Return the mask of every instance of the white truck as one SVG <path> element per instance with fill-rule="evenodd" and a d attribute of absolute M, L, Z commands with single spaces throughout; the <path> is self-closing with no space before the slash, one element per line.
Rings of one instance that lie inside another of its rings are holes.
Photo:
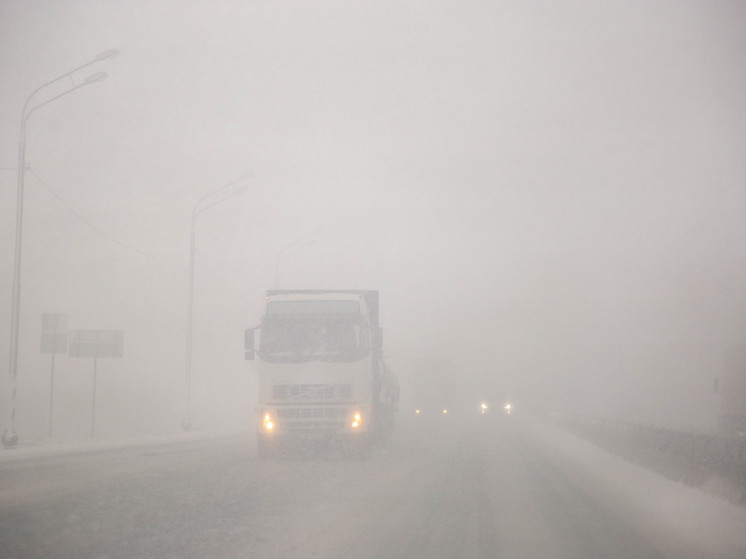
<path fill-rule="evenodd" d="M 257 443 L 260 455 L 266 454 L 283 443 L 323 440 L 344 440 L 367 443 L 386 440 L 391 436 L 399 398 L 398 381 L 382 358 L 382 333 L 379 323 L 378 292 L 357 290 L 269 290 L 266 294 L 266 307 L 260 326 L 245 331 L 246 360 L 256 359 L 255 370 L 258 376 Z"/>

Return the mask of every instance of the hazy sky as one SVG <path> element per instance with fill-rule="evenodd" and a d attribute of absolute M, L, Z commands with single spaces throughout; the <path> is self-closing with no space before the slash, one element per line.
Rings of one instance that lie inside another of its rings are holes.
<path fill-rule="evenodd" d="M 179 395 L 184 364 L 190 215 L 200 197 L 248 172 L 247 190 L 200 215 L 197 228 L 194 373 L 207 418 L 224 395 L 239 409 L 253 382 L 242 357 L 241 330 L 259 321 L 263 291 L 273 285 L 276 268 L 282 287 L 380 289 L 387 354 L 404 380 L 414 359 L 444 356 L 489 393 L 522 392 L 556 405 L 642 416 L 679 422 L 718 373 L 723 346 L 746 341 L 746 63 L 746 9 L 742 2 L 329 2 L 4 1 L 0 4 L 0 339 L 0 364 L 8 359 L 19 124 L 23 104 L 34 88 L 114 47 L 120 55 L 74 74 L 74 84 L 100 70 L 110 74 L 106 82 L 89 85 L 40 109 L 28 120 L 19 388 L 25 422 L 45 421 L 49 358 L 38 354 L 41 313 L 68 312 L 72 329 L 125 329 L 125 359 L 103 363 L 113 406 L 128 395 L 146 411 L 165 394 Z M 62 409 L 88 388 L 90 363 L 61 356 L 57 359 Z M 711 420 L 714 398 L 705 392 L 703 410 L 692 422 Z M 73 85 L 65 80 L 38 93 L 41 102 Z M 285 248 L 315 232 L 312 244 L 295 253 Z M 2 373 L 0 411 L 7 405 L 7 382 Z"/>

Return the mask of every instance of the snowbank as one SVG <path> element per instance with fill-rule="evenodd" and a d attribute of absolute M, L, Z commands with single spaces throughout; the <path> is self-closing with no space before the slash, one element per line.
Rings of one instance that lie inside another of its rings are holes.
<path fill-rule="evenodd" d="M 746 509 L 710 494 L 667 479 L 610 453 L 552 425 L 533 419 L 525 419 L 526 436 L 536 446 L 538 451 L 550 459 L 569 481 L 598 501 L 604 503 L 628 525 L 647 539 L 665 556 L 677 559 L 742 559 L 746 558 Z"/>

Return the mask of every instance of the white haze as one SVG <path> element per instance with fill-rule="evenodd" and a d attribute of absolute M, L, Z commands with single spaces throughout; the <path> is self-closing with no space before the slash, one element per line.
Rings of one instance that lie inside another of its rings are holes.
<path fill-rule="evenodd" d="M 409 398 L 417 363 L 432 360 L 454 363 L 448 374 L 465 379 L 465 397 L 512 398 L 535 408 L 579 411 L 706 430 L 715 428 L 718 398 L 712 391 L 725 347 L 746 339 L 746 64 L 746 10 L 741 2 L 333 2 L 9 1 L 0 3 L 0 340 L 0 362 L 8 363 L 19 118 L 25 99 L 36 87 L 113 47 L 121 54 L 75 74 L 75 83 L 99 70 L 110 74 L 105 82 L 87 86 L 39 110 L 28 120 L 17 429 L 21 440 L 46 437 L 51 356 L 38 353 L 42 313 L 69 313 L 71 329 L 124 329 L 124 359 L 98 360 L 97 431 L 102 438 L 177 432 L 183 416 L 190 216 L 199 198 L 248 172 L 247 189 L 198 217 L 194 299 L 193 422 L 197 429 L 250 428 L 255 398 L 251 365 L 243 360 L 242 331 L 259 321 L 264 290 L 274 287 L 277 268 L 281 287 L 379 289 L 385 351 Z M 58 355 L 55 362 L 55 436 L 62 440 L 88 437 L 93 361 Z M 0 382 L 0 417 L 5 421 L 10 395 L 6 374 Z M 39 94 L 44 100 L 72 85 L 67 80 Z M 284 250 L 313 233 L 313 245 Z"/>

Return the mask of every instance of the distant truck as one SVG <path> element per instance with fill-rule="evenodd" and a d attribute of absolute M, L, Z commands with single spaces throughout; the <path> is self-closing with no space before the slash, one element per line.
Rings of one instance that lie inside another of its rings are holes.
<path fill-rule="evenodd" d="M 746 433 L 746 345 L 730 346 L 725 352 L 724 367 L 722 381 L 718 382 L 718 390 L 721 395 L 719 418 L 719 431 L 724 434 Z"/>
<path fill-rule="evenodd" d="M 464 423 L 488 414 L 490 403 L 487 397 L 491 390 L 484 388 L 484 383 L 474 381 L 446 355 L 432 355 L 414 361 L 410 368 L 412 375 L 409 379 L 409 415 L 420 425 L 442 424 L 444 421 Z"/>
<path fill-rule="evenodd" d="M 461 388 L 455 365 L 446 357 L 432 358 L 416 360 L 411 367 L 412 375 L 410 385 L 410 390 L 412 411 L 419 422 L 424 423 L 441 417 L 445 418 L 449 413 L 452 414 L 461 408 L 460 396 Z"/>
<path fill-rule="evenodd" d="M 257 358 L 255 369 L 258 376 L 257 443 L 260 455 L 266 454 L 283 443 L 323 440 L 347 441 L 368 443 L 387 440 L 392 435 L 399 397 L 399 383 L 382 356 L 382 332 L 379 322 L 378 291 L 356 290 L 269 290 L 266 294 L 266 307 L 260 326 L 245 331 L 245 350 L 248 361 Z"/>

